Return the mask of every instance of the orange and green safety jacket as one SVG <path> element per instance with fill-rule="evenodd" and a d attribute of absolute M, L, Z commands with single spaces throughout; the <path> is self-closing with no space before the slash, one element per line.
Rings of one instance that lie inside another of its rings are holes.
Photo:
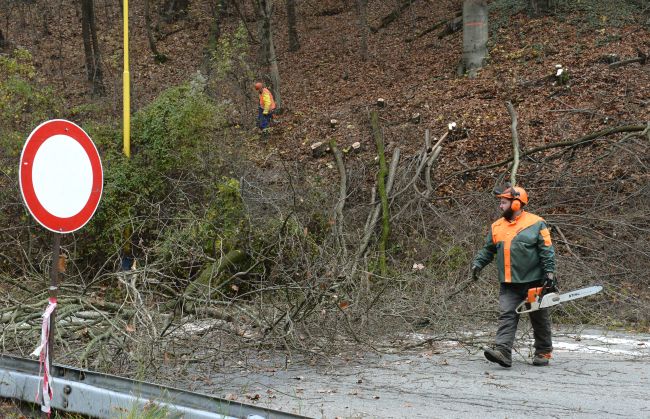
<path fill-rule="evenodd" d="M 544 279 L 544 273 L 555 271 L 555 252 L 548 227 L 543 219 L 536 215 L 523 211 L 515 220 L 511 221 L 501 218 L 493 223 L 487 235 L 485 245 L 478 253 L 472 264 L 481 269 L 490 263 L 496 254 L 499 279 L 501 283 L 527 283 Z"/>
<path fill-rule="evenodd" d="M 263 114 L 266 115 L 271 111 L 275 110 L 276 106 L 273 96 L 268 88 L 263 88 L 259 95 L 259 107 L 263 109 Z"/>

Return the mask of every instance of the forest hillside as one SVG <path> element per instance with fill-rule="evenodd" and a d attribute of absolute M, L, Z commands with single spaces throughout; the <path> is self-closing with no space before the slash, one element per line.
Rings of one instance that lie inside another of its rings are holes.
<path fill-rule="evenodd" d="M 123 9 L 119 0 L 0 1 L 0 258 L 3 340 L 9 351 L 26 354 L 39 331 L 37 310 L 46 301 L 51 235 L 30 217 L 23 204 L 16 172 L 23 143 L 32 130 L 45 119 L 66 118 L 82 126 L 95 141 L 104 165 L 104 190 L 99 209 L 88 226 L 62 238 L 61 332 L 67 343 L 59 355 L 69 363 L 128 374 L 158 356 L 172 363 L 203 351 L 220 350 L 218 356 L 232 361 L 241 348 L 284 348 L 326 353 L 345 343 L 368 344 L 423 327 L 442 335 L 493 320 L 497 313 L 495 267 L 487 268 L 479 285 L 468 285 L 470 264 L 498 212 L 492 190 L 512 178 L 513 134 L 518 138 L 517 183 L 530 193 L 529 209 L 547 220 L 557 250 L 559 286 L 566 290 L 597 284 L 606 286 L 603 294 L 556 310 L 556 321 L 648 330 L 650 318 L 642 300 L 649 296 L 650 138 L 650 65 L 650 6 L 646 1 L 556 1 L 544 14 L 530 8 L 535 1 L 497 0 L 487 2 L 489 35 L 484 67 L 471 73 L 463 70 L 463 2 L 456 0 L 321 1 L 237 0 L 205 1 L 146 0 L 129 4 L 131 104 L 131 158 L 124 157 L 122 142 Z M 269 86 L 280 103 L 271 132 L 263 134 L 256 126 L 258 98 L 253 86 L 257 80 Z M 268 57 L 268 33 L 272 34 L 275 59 Z"/>

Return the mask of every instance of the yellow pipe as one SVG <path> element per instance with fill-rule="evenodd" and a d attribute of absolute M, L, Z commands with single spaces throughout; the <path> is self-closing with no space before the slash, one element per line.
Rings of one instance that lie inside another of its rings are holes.
<path fill-rule="evenodd" d="M 124 153 L 129 159 L 130 155 L 130 85 L 129 62 L 129 49 L 128 26 L 128 0 L 123 0 L 123 20 L 124 42 L 124 59 L 123 82 L 123 129 Z"/>

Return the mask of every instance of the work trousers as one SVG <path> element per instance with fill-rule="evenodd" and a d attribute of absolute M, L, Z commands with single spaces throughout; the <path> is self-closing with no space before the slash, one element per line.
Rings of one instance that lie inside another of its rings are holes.
<path fill-rule="evenodd" d="M 273 115 L 274 111 L 270 111 L 267 115 L 263 113 L 263 108 L 259 107 L 258 110 L 258 127 L 263 130 L 269 128 L 270 128 Z"/>
<path fill-rule="evenodd" d="M 500 283 L 500 293 L 499 297 L 500 313 L 496 338 L 496 348 L 507 356 L 510 356 L 516 333 L 518 323 L 520 315 L 516 313 L 515 309 L 527 296 L 528 289 L 541 286 L 541 282 L 536 282 L 519 284 L 505 283 Z M 552 345 L 551 322 L 550 314 L 548 309 L 542 309 L 528 313 L 530 318 L 534 333 L 534 340 L 535 354 L 548 353 L 552 352 Z"/>

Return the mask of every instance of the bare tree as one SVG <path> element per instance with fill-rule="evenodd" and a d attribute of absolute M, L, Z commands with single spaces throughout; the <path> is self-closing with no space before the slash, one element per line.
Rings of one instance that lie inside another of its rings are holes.
<path fill-rule="evenodd" d="M 103 81 L 100 50 L 98 45 L 97 32 L 94 15 L 94 0 L 81 0 L 82 12 L 82 32 L 85 55 L 85 64 L 87 72 L 88 81 L 92 84 L 92 94 L 104 95 L 105 91 Z"/>
<path fill-rule="evenodd" d="M 368 58 L 368 39 L 369 29 L 367 21 L 367 0 L 356 0 L 357 13 L 358 19 L 358 23 L 361 36 L 360 54 L 363 61 L 366 61 Z"/>
<path fill-rule="evenodd" d="M 189 6 L 189 0 L 165 0 L 163 6 L 162 15 L 166 22 L 170 23 L 180 19 L 187 15 L 187 10 Z"/>
<path fill-rule="evenodd" d="M 273 7 L 272 0 L 257 0 L 259 20 L 259 33 L 261 41 L 261 50 L 262 56 L 260 60 L 263 66 L 268 66 L 269 68 L 271 82 L 273 86 L 273 91 L 274 99 L 278 108 L 282 107 L 280 88 L 280 78 L 279 71 L 273 38 L 271 17 L 272 18 Z"/>
<path fill-rule="evenodd" d="M 541 16 L 550 13 L 552 9 L 555 5 L 555 0 L 529 0 L 529 5 L 531 12 L 531 16 Z"/>
<path fill-rule="evenodd" d="M 297 25 L 296 18 L 296 11 L 295 0 L 286 0 L 286 8 L 288 24 L 288 31 L 289 51 L 295 52 L 299 50 L 300 44 L 297 30 L 296 25 Z"/>
<path fill-rule="evenodd" d="M 150 8 L 150 4 L 151 0 L 144 0 L 144 13 L 145 23 L 149 47 L 153 55 L 155 60 L 160 63 L 164 62 L 168 59 L 165 55 L 160 53 L 157 49 L 156 42 L 153 35 L 152 30 L 152 26 Z"/>
<path fill-rule="evenodd" d="M 476 77 L 476 70 L 482 68 L 487 54 L 488 28 L 488 13 L 486 0 L 465 0 L 463 7 L 463 70 L 468 73 L 471 78 Z"/>

